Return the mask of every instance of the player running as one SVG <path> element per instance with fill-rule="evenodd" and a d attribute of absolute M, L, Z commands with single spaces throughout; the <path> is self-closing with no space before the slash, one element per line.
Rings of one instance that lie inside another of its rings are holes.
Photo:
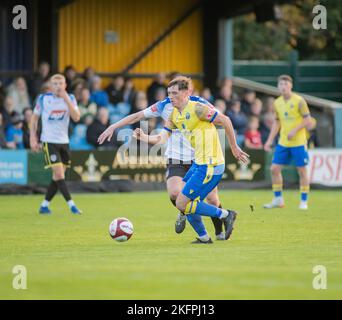
<path fill-rule="evenodd" d="M 73 121 L 78 122 L 80 118 L 80 114 L 75 97 L 67 94 L 65 76 L 58 74 L 54 74 L 51 78 L 52 93 L 43 94 L 39 96 L 34 111 L 31 122 L 30 133 L 30 146 L 33 152 L 38 152 L 40 148 L 37 136 L 38 122 L 39 118 L 42 117 L 42 130 L 40 138 L 45 156 L 46 168 L 52 168 L 52 180 L 47 189 L 44 200 L 41 205 L 39 211 L 40 214 L 52 214 L 49 208 L 49 204 L 59 189 L 73 214 L 81 214 L 81 212 L 76 206 L 68 190 L 65 180 L 65 173 L 66 167 L 70 166 L 70 159 L 68 131 L 70 118 L 71 117 Z"/>
<path fill-rule="evenodd" d="M 271 203 L 263 205 L 267 209 L 284 207 L 284 200 L 282 196 L 283 180 L 281 171 L 284 165 L 288 165 L 294 163 L 298 171 L 300 179 L 300 185 L 301 199 L 299 208 L 306 211 L 308 207 L 309 179 L 307 172 L 308 158 L 306 129 L 311 125 L 311 118 L 309 109 L 305 100 L 300 96 L 292 92 L 292 88 L 293 82 L 291 77 L 287 75 L 281 75 L 278 79 L 278 88 L 282 95 L 276 99 L 274 103 L 276 115 L 276 118 L 264 147 L 265 151 L 271 151 L 271 146 L 280 129 L 280 136 L 279 141 L 276 147 L 271 167 L 272 187 L 274 193 L 274 197 Z"/>
<path fill-rule="evenodd" d="M 166 174 L 167 184 L 167 189 L 170 199 L 174 206 L 176 206 L 176 198 L 181 191 L 184 185 L 183 179 L 185 175 L 190 168 L 194 157 L 194 151 L 189 141 L 183 137 L 179 131 L 174 131 L 170 139 L 168 140 L 166 152 L 165 154 L 167 158 L 167 170 Z M 173 109 L 173 107 L 169 97 L 164 100 L 160 101 L 144 110 L 128 116 L 107 128 L 99 137 L 98 141 L 101 145 L 106 139 L 109 141 L 114 133 L 114 131 L 122 127 L 133 124 L 145 119 L 157 117 L 160 117 L 166 121 L 169 117 Z M 189 99 L 190 101 L 199 102 L 212 106 L 209 102 L 197 96 L 191 96 L 192 84 L 187 77 L 180 76 L 175 79 L 189 81 L 188 91 Z M 217 218 L 211 218 L 215 228 L 216 240 L 224 240 L 224 234 L 221 220 Z M 221 207 L 220 201 L 218 195 L 217 188 L 215 188 L 207 195 L 207 202 L 217 207 Z M 184 214 L 179 213 L 175 225 L 175 231 L 178 233 L 182 233 L 186 225 L 186 218 Z"/>
<path fill-rule="evenodd" d="M 217 130 L 214 124 L 221 125 L 224 129 L 230 143 L 232 152 L 235 158 L 244 163 L 248 163 L 248 155 L 240 149 L 237 145 L 233 127 L 229 118 L 222 114 L 212 107 L 197 101 L 191 101 L 189 97 L 190 79 L 175 79 L 168 84 L 168 95 L 174 108 L 173 108 L 169 118 L 165 125 L 164 131 L 157 135 L 147 135 L 140 129 L 134 130 L 134 136 L 143 141 L 154 144 L 164 143 L 171 135 L 174 130 L 179 130 L 184 137 L 188 139 L 194 149 L 195 155 L 195 159 L 190 169 L 185 176 L 183 180 L 185 184 L 182 190 L 178 195 L 176 201 L 176 205 L 178 209 L 186 214 L 188 220 L 191 224 L 198 235 L 198 239 L 192 243 L 213 243 L 205 228 L 202 221 L 201 216 L 208 216 L 221 219 L 225 226 L 225 240 L 229 239 L 233 230 L 233 226 L 237 215 L 234 211 L 224 209 L 208 204 L 203 201 L 206 197 L 218 184 L 225 170 L 225 161 Z"/>

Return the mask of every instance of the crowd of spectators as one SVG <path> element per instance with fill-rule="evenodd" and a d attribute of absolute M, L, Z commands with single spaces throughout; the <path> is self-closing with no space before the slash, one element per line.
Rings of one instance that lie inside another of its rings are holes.
<path fill-rule="evenodd" d="M 67 66 L 63 73 L 66 78 L 68 93 L 75 95 L 81 114 L 81 119 L 79 123 L 70 123 L 70 145 L 73 150 L 86 150 L 98 148 L 97 138 L 110 124 L 118 121 L 128 115 L 144 109 L 158 101 L 167 98 L 167 78 L 165 74 L 161 73 L 155 78 L 145 91 L 136 90 L 133 81 L 119 75 L 113 78 L 108 86 L 103 86 L 102 78 L 98 76 L 93 68 L 88 67 L 81 74 L 72 66 Z M 204 88 L 200 92 L 195 89 L 193 95 L 199 95 L 209 101 L 219 110 L 230 118 L 235 129 L 238 143 L 242 147 L 253 149 L 262 149 L 269 133 L 274 119 L 273 103 L 274 98 L 268 97 L 263 100 L 257 97 L 256 92 L 247 89 L 239 95 L 233 91 L 233 84 L 231 79 L 225 79 L 219 83 L 215 89 Z M 30 121 L 35 103 L 39 95 L 50 91 L 49 79 L 50 74 L 50 65 L 44 62 L 39 65 L 38 72 L 27 78 L 17 77 L 7 86 L 0 86 L 0 148 L 15 149 L 29 148 L 29 133 Z M 162 127 L 162 120 L 153 119 L 148 122 L 148 132 Z M 118 146 L 115 138 L 109 143 L 105 143 L 104 148 L 111 148 Z"/>

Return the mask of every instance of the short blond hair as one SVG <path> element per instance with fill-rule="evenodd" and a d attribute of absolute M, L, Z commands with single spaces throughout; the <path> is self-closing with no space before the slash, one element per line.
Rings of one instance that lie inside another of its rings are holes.
<path fill-rule="evenodd" d="M 51 76 L 50 81 L 57 80 L 64 80 L 66 83 L 66 79 L 64 75 L 60 74 L 55 74 Z"/>
<path fill-rule="evenodd" d="M 284 74 L 282 76 L 281 74 L 278 78 L 278 82 L 283 81 L 287 81 L 291 83 L 292 84 L 293 84 L 293 80 L 291 76 Z"/>

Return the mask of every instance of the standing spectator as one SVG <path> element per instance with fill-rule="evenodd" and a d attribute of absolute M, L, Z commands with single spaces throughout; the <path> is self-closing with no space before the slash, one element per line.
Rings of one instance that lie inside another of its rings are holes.
<path fill-rule="evenodd" d="M 82 78 L 83 78 L 85 82 L 85 86 L 90 90 L 92 81 L 96 74 L 94 69 L 92 67 L 88 67 L 83 71 Z"/>
<path fill-rule="evenodd" d="M 86 117 L 89 115 L 93 117 L 95 117 L 97 112 L 97 107 L 96 103 L 90 101 L 90 93 L 88 88 L 82 88 L 81 93 L 81 97 L 79 101 L 78 102 L 78 106 L 80 111 L 81 117 L 80 122 L 83 123 L 84 123 Z"/>
<path fill-rule="evenodd" d="M 7 128 L 6 133 L 6 139 L 8 148 L 13 149 L 24 149 L 23 134 L 22 125 L 23 127 L 23 120 L 21 116 L 19 115 L 15 115 L 12 119 L 12 124 Z"/>
<path fill-rule="evenodd" d="M 65 76 L 67 87 L 67 89 L 66 89 L 69 94 L 72 93 L 72 89 L 73 83 L 77 77 L 77 73 L 75 69 L 72 65 L 69 65 L 65 67 L 63 74 Z"/>
<path fill-rule="evenodd" d="M 157 99 L 156 101 L 156 93 L 159 88 L 163 88 L 166 92 L 167 88 L 165 84 L 166 78 L 166 77 L 165 73 L 158 73 L 156 77 L 147 89 L 147 94 L 148 104 L 151 105 L 158 101 Z"/>
<path fill-rule="evenodd" d="M 211 103 L 214 103 L 214 98 L 211 92 L 210 88 L 206 87 L 201 91 L 200 96 Z"/>
<path fill-rule="evenodd" d="M 0 149 L 5 149 L 7 148 L 7 144 L 5 130 L 3 122 L 3 117 L 1 113 L 0 114 Z"/>
<path fill-rule="evenodd" d="M 4 104 L 4 108 L 2 113 L 3 117 L 3 124 L 6 130 L 11 124 L 11 120 L 14 116 L 19 114 L 18 112 L 14 110 L 14 101 L 12 97 L 11 96 L 7 96 L 5 99 Z"/>
<path fill-rule="evenodd" d="M 250 114 L 251 106 L 253 102 L 254 102 L 256 98 L 256 94 L 255 91 L 248 89 L 247 88 L 244 92 L 243 97 L 241 103 L 241 110 L 246 114 Z"/>
<path fill-rule="evenodd" d="M 106 92 L 109 98 L 109 102 L 114 106 L 119 103 L 124 101 L 124 91 L 125 81 L 123 77 L 119 75 L 114 77 L 112 83 L 106 88 Z"/>
<path fill-rule="evenodd" d="M 102 90 L 101 86 L 102 82 L 102 80 L 99 76 L 95 76 L 93 79 L 92 85 L 91 88 L 91 95 L 90 99 L 92 103 L 93 101 L 99 107 L 108 107 L 109 101 L 108 95 L 106 91 Z"/>
<path fill-rule="evenodd" d="M 256 116 L 250 116 L 248 124 L 248 128 L 245 133 L 245 147 L 249 148 L 250 149 L 262 149 L 263 145 L 260 131 L 258 130 L 259 126 L 259 118 Z"/>
<path fill-rule="evenodd" d="M 25 79 L 23 77 L 19 77 L 14 80 L 14 81 L 8 88 L 7 92 L 7 96 L 11 97 L 13 100 L 14 106 L 14 110 L 19 113 L 21 114 L 25 107 L 31 107 L 31 104 L 29 95 Z"/>
<path fill-rule="evenodd" d="M 243 146 L 242 145 L 244 141 L 244 134 L 246 130 L 248 121 L 247 116 L 242 112 L 241 111 L 241 105 L 239 100 L 233 100 L 231 105 L 231 109 L 229 110 L 227 114 L 231 121 L 236 132 L 236 136 L 237 142 L 239 146 Z"/>
<path fill-rule="evenodd" d="M 226 84 L 219 89 L 219 92 L 217 96 L 217 99 L 221 99 L 221 100 L 225 101 L 227 107 L 228 109 L 231 105 L 233 101 L 238 99 L 237 95 L 234 94 L 230 85 Z"/>
<path fill-rule="evenodd" d="M 26 149 L 30 149 L 30 125 L 33 112 L 34 111 L 30 108 L 25 108 L 23 112 L 23 115 L 24 117 L 22 130 L 23 132 L 23 138 L 24 148 Z"/>
<path fill-rule="evenodd" d="M 93 122 L 88 128 L 86 134 L 87 142 L 92 145 L 96 147 L 100 147 L 97 140 L 100 135 L 109 125 L 109 112 L 107 108 L 101 107 L 98 111 L 96 119 Z M 108 141 L 106 140 L 103 144 L 103 146 L 108 147 L 112 147 L 114 139 L 112 137 L 112 141 Z"/>
<path fill-rule="evenodd" d="M 38 72 L 36 72 L 30 80 L 29 83 L 29 92 L 32 99 L 35 100 L 39 94 L 44 83 L 48 80 L 50 73 L 50 67 L 49 63 L 45 62 L 41 62 L 38 67 Z"/>

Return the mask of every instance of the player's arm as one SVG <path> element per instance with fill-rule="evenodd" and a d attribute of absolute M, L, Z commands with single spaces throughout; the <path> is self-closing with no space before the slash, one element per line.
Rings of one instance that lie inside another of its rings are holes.
<path fill-rule="evenodd" d="M 39 118 L 40 116 L 34 112 L 32 115 L 30 125 L 30 147 L 33 152 L 38 152 L 40 148 L 37 135 L 38 129 L 38 124 Z"/>
<path fill-rule="evenodd" d="M 156 135 L 148 135 L 143 132 L 144 131 L 139 128 L 135 129 L 133 133 L 133 137 L 134 137 L 138 140 L 151 144 L 165 144 L 172 133 L 172 129 L 174 129 L 174 127 L 171 121 L 169 119 L 166 123 L 162 132 Z"/>
<path fill-rule="evenodd" d="M 294 128 L 292 129 L 288 135 L 288 140 L 291 140 L 298 132 L 299 131 L 304 128 L 309 128 L 311 124 L 311 117 L 309 109 L 307 104 L 305 100 L 303 99 L 302 99 L 299 104 L 299 111 L 301 114 L 302 118 L 302 122 Z"/>
<path fill-rule="evenodd" d="M 58 96 L 62 97 L 68 106 L 71 119 L 75 122 L 77 122 L 79 121 L 81 116 L 79 108 L 77 107 L 77 103 L 75 98 L 73 96 L 73 101 L 70 97 L 66 90 L 61 90 L 58 92 Z"/>
<path fill-rule="evenodd" d="M 272 145 L 275 138 L 279 132 L 280 128 L 280 122 L 278 118 L 276 118 L 273 123 L 268 137 L 266 143 L 265 141 L 264 149 L 265 151 L 270 152 L 272 149 Z"/>
<path fill-rule="evenodd" d="M 117 122 L 109 126 L 98 138 L 98 142 L 101 146 L 106 139 L 110 141 L 114 133 L 114 131 L 122 127 L 136 123 L 144 119 L 145 119 L 144 111 L 140 111 L 133 114 L 129 115 Z"/>
<path fill-rule="evenodd" d="M 219 125 L 223 127 L 225 131 L 227 137 L 233 154 L 236 159 L 245 163 L 249 163 L 249 155 L 243 151 L 241 149 L 237 144 L 234 129 L 230 119 L 226 116 L 220 113 L 215 109 L 207 105 L 200 103 L 196 104 L 196 113 L 197 117 L 201 120 L 210 122 L 216 125 Z"/>

